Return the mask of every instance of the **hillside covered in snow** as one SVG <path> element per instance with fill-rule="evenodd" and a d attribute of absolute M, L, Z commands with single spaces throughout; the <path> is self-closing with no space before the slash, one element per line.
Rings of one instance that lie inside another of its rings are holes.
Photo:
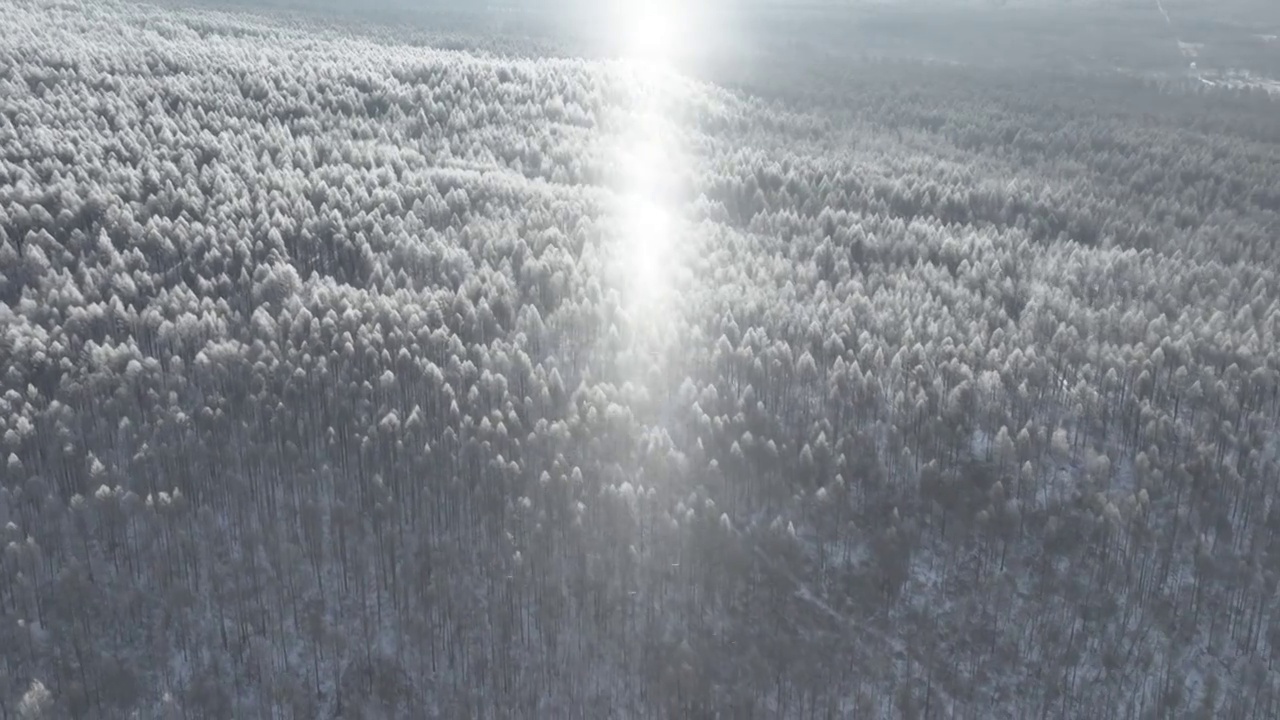
<path fill-rule="evenodd" d="M 0 718 L 1266 718 L 1280 715 L 1280 503 L 1280 128 L 1277 99 L 1260 90 L 1055 65 L 966 63 L 846 49 L 798 30 L 759 50 L 748 74 L 726 62 L 697 73 L 654 62 L 569 55 L 506 32 L 428 31 L 100 0 L 5 0 L 0 18 Z"/>

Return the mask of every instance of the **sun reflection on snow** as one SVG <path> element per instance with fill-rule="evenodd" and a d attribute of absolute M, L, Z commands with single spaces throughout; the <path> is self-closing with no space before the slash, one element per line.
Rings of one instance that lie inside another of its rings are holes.
<path fill-rule="evenodd" d="M 663 112 L 671 77 L 671 69 L 683 39 L 680 6 L 672 0 L 628 1 L 615 19 L 623 36 L 622 48 L 625 77 L 633 94 L 631 107 L 625 108 L 627 121 L 618 141 L 617 165 L 621 207 L 619 218 L 621 233 L 618 257 L 622 282 L 632 316 L 644 324 L 646 314 L 653 320 L 671 299 L 676 228 L 676 208 L 672 207 L 670 189 L 680 168 L 671 126 L 664 122 Z"/>
<path fill-rule="evenodd" d="M 672 112 L 687 92 L 677 68 L 685 66 L 690 32 L 688 5 L 675 0 L 625 0 L 627 11 L 615 17 L 620 61 L 612 66 L 626 99 L 621 103 L 610 133 L 613 172 L 609 186 L 612 191 L 614 231 L 611 280 L 621 296 L 626 340 L 615 357 L 615 368 L 626 381 L 647 391 L 653 403 L 640 402 L 632 405 L 642 422 L 660 425 L 668 418 L 672 378 L 679 376 L 681 334 L 688 298 L 681 296 L 691 288 L 692 276 L 686 262 L 692 251 L 687 242 L 690 226 L 683 210 L 690 162 L 679 117 Z"/>
<path fill-rule="evenodd" d="M 678 0 L 623 0 L 616 8 L 614 15 L 615 27 L 624 38 L 622 51 L 624 56 L 634 61 L 664 65 L 675 60 L 675 56 L 683 52 L 689 27 L 690 15 Z"/>
<path fill-rule="evenodd" d="M 622 230 L 620 259 L 623 263 L 622 271 L 632 307 L 641 311 L 653 310 L 664 301 L 670 288 L 670 272 L 673 226 L 672 210 L 664 203 L 659 185 L 664 179 L 663 148 L 655 139 L 647 138 L 638 141 L 624 152 L 622 169 L 624 182 L 621 218 Z"/>

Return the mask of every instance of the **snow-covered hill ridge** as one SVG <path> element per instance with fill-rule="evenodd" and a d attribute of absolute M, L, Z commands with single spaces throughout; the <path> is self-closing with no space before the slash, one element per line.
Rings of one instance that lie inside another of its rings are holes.
<path fill-rule="evenodd" d="M 1253 94 L 1090 76 L 875 59 L 802 71 L 801 51 L 734 88 L 625 62 L 547 58 L 457 36 L 441 51 L 365 34 L 226 13 L 38 0 L 0 5 L 0 636 L 0 717 L 738 717 L 1273 717 L 1277 705 L 1275 555 L 1280 306 L 1274 242 L 1280 198 L 1273 101 Z"/>

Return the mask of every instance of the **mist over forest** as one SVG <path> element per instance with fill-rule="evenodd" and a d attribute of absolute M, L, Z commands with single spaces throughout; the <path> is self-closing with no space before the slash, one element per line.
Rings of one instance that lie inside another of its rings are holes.
<path fill-rule="evenodd" d="M 0 0 L 0 719 L 719 718 L 1259 720 L 1280 716 L 1280 123 L 1280 6 L 1261 0 L 957 0 L 953 2 L 444 2 Z"/>

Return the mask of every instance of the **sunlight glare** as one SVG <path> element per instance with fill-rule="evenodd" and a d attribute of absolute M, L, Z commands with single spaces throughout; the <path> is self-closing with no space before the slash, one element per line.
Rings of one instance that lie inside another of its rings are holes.
<path fill-rule="evenodd" d="M 682 12 L 682 4 L 675 0 L 623 0 L 615 16 L 615 26 L 623 36 L 622 49 L 624 56 L 632 60 L 659 65 L 673 63 L 684 48 L 688 33 L 689 19 L 687 12 Z"/>
<path fill-rule="evenodd" d="M 628 121 L 630 126 L 618 140 L 615 189 L 617 232 L 613 255 L 615 276 L 634 342 L 624 363 L 632 380 L 655 389 L 660 387 L 666 353 L 679 342 L 677 319 L 684 311 L 679 305 L 684 284 L 682 234 L 685 230 L 675 182 L 683 170 L 683 156 L 678 150 L 675 130 L 664 122 L 656 106 L 645 100 Z"/>
<path fill-rule="evenodd" d="M 619 68 L 631 99 L 622 109 L 625 114 L 615 146 L 615 170 L 618 232 L 615 252 L 616 272 L 628 314 L 635 322 L 634 328 L 645 336 L 644 347 L 656 353 L 669 342 L 670 317 L 678 298 L 680 216 L 676 189 L 684 161 L 669 111 L 681 64 L 687 59 L 686 43 L 691 37 L 691 4 L 673 0 L 614 0 L 612 21 L 618 43 L 616 49 L 623 61 Z"/>
<path fill-rule="evenodd" d="M 632 303 L 637 310 L 651 310 L 660 305 L 669 288 L 668 267 L 671 238 L 671 220 L 669 212 L 652 198 L 641 195 L 628 196 L 625 219 L 625 272 L 629 275 L 628 282 Z"/>

